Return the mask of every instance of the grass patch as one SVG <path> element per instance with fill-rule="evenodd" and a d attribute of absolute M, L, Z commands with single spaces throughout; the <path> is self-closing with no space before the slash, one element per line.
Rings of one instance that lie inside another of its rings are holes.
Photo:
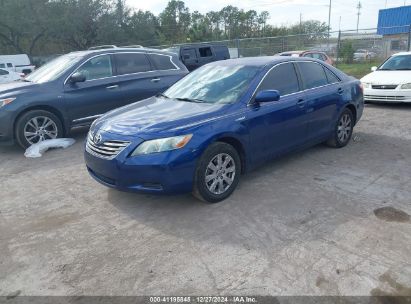
<path fill-rule="evenodd" d="M 364 62 L 348 64 L 342 63 L 337 64 L 337 68 L 341 70 L 345 73 L 351 76 L 353 76 L 359 79 L 368 74 L 371 72 L 371 67 L 374 66 L 378 66 L 382 63 L 378 61 L 374 61 L 370 62 Z"/>

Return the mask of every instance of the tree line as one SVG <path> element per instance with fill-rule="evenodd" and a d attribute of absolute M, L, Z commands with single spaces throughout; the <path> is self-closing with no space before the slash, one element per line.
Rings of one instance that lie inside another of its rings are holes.
<path fill-rule="evenodd" d="M 314 33 L 326 33 L 328 29 L 327 24 L 314 20 L 292 23 L 286 26 L 273 26 L 268 23 L 270 16 L 267 11 L 245 10 L 229 5 L 218 11 L 210 11 L 204 14 L 197 11 L 191 12 L 184 2 L 179 0 L 170 0 L 164 10 L 157 16 L 150 11 L 134 10 L 125 4 L 125 0 L 0 0 L 0 54 L 26 53 L 32 56 L 66 53 L 70 51 L 87 49 L 92 46 L 105 44 L 124 45 L 141 45 L 146 46 L 169 45 L 181 43 L 260 37 L 267 37 Z"/>

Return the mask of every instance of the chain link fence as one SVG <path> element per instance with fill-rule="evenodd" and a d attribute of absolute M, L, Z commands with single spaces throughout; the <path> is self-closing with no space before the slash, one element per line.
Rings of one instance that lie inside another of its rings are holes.
<path fill-rule="evenodd" d="M 285 36 L 237 39 L 218 41 L 212 41 L 194 42 L 197 43 L 213 43 L 224 44 L 229 48 L 231 58 L 261 56 L 270 56 L 284 52 L 303 50 L 316 51 L 320 51 L 326 53 L 333 61 L 335 65 L 344 64 L 357 64 L 372 63 L 379 64 L 394 53 L 410 50 L 410 25 L 396 27 L 364 29 L 314 33 Z M 181 45 L 172 45 L 152 46 L 152 48 L 164 49 L 172 47 L 177 47 Z"/>

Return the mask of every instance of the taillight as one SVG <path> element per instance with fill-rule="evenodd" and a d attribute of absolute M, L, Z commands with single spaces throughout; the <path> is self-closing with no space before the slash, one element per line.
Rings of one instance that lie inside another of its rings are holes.
<path fill-rule="evenodd" d="M 359 87 L 362 93 L 364 93 L 364 87 L 362 83 L 361 84 L 360 82 Z"/>

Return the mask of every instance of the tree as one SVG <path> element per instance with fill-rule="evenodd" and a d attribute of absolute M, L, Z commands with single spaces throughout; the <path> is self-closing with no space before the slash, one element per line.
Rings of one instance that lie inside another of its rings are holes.
<path fill-rule="evenodd" d="M 183 1 L 175 0 L 171 0 L 166 7 L 159 17 L 160 21 L 160 27 L 167 40 L 173 43 L 184 41 L 186 40 L 188 32 L 190 25 L 191 18 L 188 7 L 187 9 Z"/>

